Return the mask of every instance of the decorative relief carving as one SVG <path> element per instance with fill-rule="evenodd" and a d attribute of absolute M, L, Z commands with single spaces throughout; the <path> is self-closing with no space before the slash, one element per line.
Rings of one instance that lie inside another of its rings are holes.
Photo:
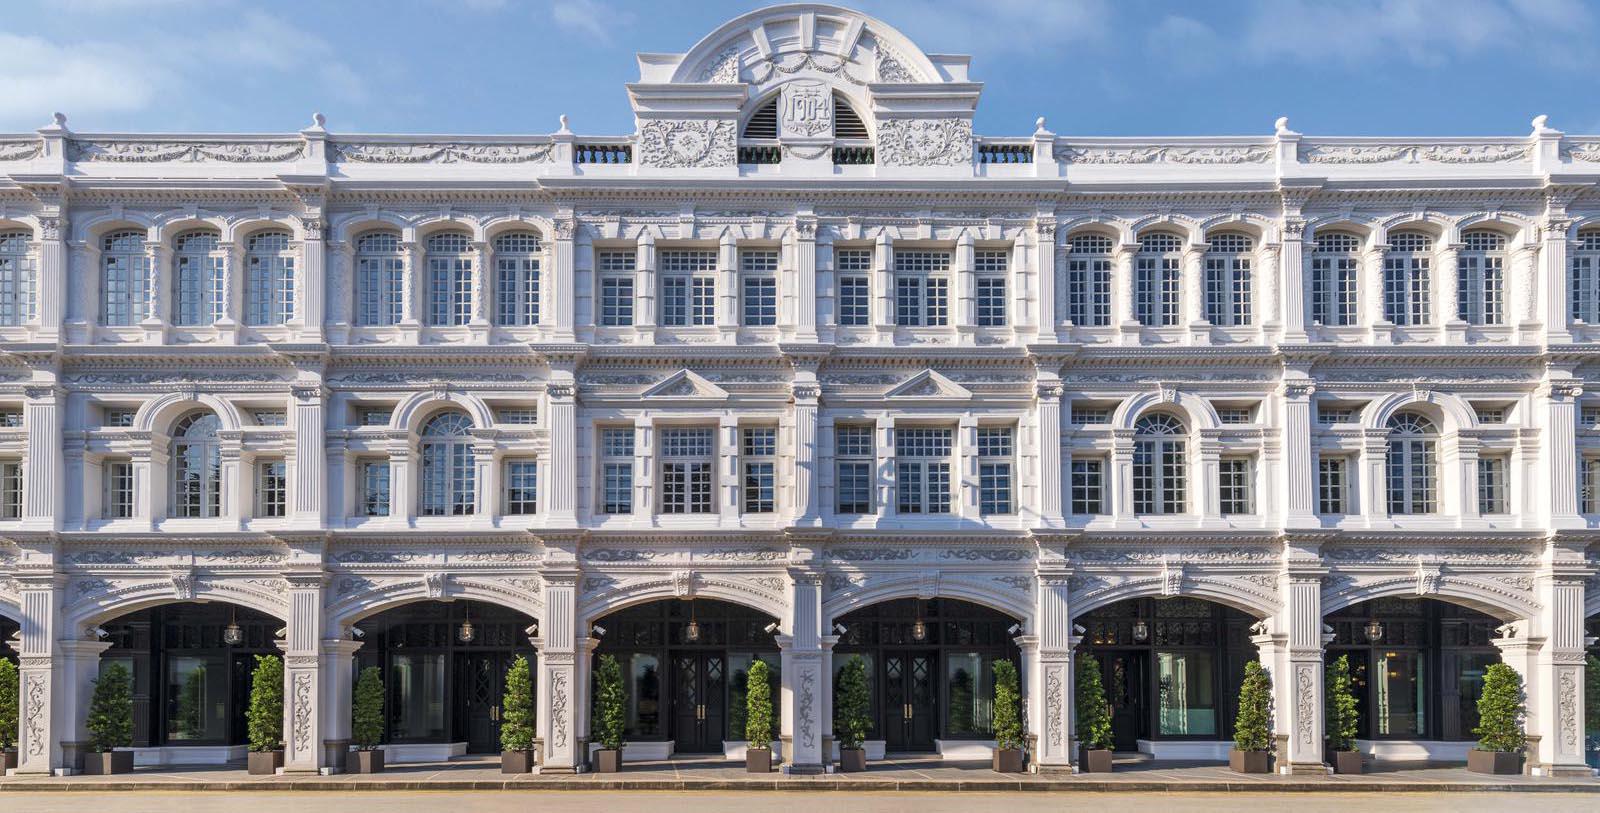
<path fill-rule="evenodd" d="M 1051 746 L 1060 747 L 1062 743 L 1062 729 L 1064 728 L 1063 711 L 1064 700 L 1063 683 L 1058 670 L 1049 668 L 1046 672 L 1045 698 L 1046 702 L 1046 726 L 1048 733 L 1048 741 Z"/>
<path fill-rule="evenodd" d="M 913 83 L 917 81 L 906 68 L 896 54 L 880 43 L 876 50 L 875 66 L 878 83 L 897 84 Z"/>
<path fill-rule="evenodd" d="M 1439 561 L 1447 561 L 1453 565 L 1532 565 L 1536 555 L 1527 549 L 1508 548 L 1504 546 L 1472 546 L 1452 548 L 1427 548 L 1429 557 Z M 1411 563 L 1418 561 L 1419 551 L 1415 548 L 1396 548 L 1372 546 L 1352 545 L 1348 546 L 1331 546 L 1323 549 L 1323 554 L 1331 560 L 1348 563 L 1380 564 Z"/>
<path fill-rule="evenodd" d="M 436 599 L 444 597 L 449 576 L 442 572 L 430 572 L 423 574 L 422 578 L 424 591 L 429 598 Z"/>
<path fill-rule="evenodd" d="M 312 691 L 312 675 L 308 672 L 299 672 L 294 675 L 293 686 L 293 708 L 292 747 L 295 754 L 310 755 L 313 745 L 311 741 Z"/>
<path fill-rule="evenodd" d="M 408 563 L 426 558 L 425 554 L 416 551 L 394 550 L 353 549 L 336 553 L 333 557 L 334 561 L 343 564 L 393 564 Z"/>
<path fill-rule="evenodd" d="M 965 549 L 948 549 L 941 552 L 939 558 L 947 560 L 959 560 L 973 562 L 981 561 L 998 562 L 1012 562 L 1027 561 L 1033 559 L 1033 552 L 1025 549 L 1017 548 L 967 548 Z"/>
<path fill-rule="evenodd" d="M 1059 145 L 1054 152 L 1055 160 L 1071 164 L 1105 164 L 1128 165 L 1167 163 L 1202 165 L 1265 163 L 1272 158 L 1273 152 L 1269 146 L 1255 146 L 1176 147 L 1168 146 L 1134 147 L 1090 147 L 1076 148 Z"/>
<path fill-rule="evenodd" d="M 721 561 L 774 561 L 784 559 L 787 555 L 783 550 L 770 548 L 720 548 L 696 553 L 694 558 Z"/>
<path fill-rule="evenodd" d="M 1030 576 L 1011 575 L 993 577 L 993 581 L 1021 591 L 1025 593 L 1031 592 L 1034 582 L 1034 578 Z"/>
<path fill-rule="evenodd" d="M 473 163 L 486 164 L 547 163 L 553 160 L 554 145 L 550 143 L 523 144 L 421 143 L 398 144 L 363 142 L 336 142 L 331 144 L 330 154 L 334 162 L 401 164 L 428 163 Z"/>
<path fill-rule="evenodd" d="M 884 119 L 879 121 L 876 153 L 879 161 L 886 166 L 952 166 L 971 163 L 973 155 L 972 125 L 970 119 Z"/>
<path fill-rule="evenodd" d="M 669 120 L 651 119 L 641 124 L 638 142 L 640 165 L 650 167 L 675 168 L 732 167 L 736 160 L 736 134 L 734 122 L 730 120 Z"/>
<path fill-rule="evenodd" d="M 1315 695 L 1314 676 L 1310 665 L 1302 665 L 1297 668 L 1297 718 L 1296 725 L 1299 739 L 1303 746 L 1313 745 L 1314 738 L 1313 725 L 1315 709 Z"/>
<path fill-rule="evenodd" d="M 542 556 L 538 551 L 529 549 L 490 549 L 469 551 L 459 554 L 453 554 L 451 558 L 460 561 L 478 563 L 529 563 L 541 561 Z"/>
<path fill-rule="evenodd" d="M 1451 145 L 1391 144 L 1312 144 L 1301 146 L 1299 154 L 1300 160 L 1307 163 L 1334 164 L 1371 164 L 1397 162 L 1413 163 L 1473 164 L 1514 162 L 1528 160 L 1528 147 L 1524 144 L 1455 144 Z"/>
<path fill-rule="evenodd" d="M 654 549 L 623 548 L 598 548 L 585 551 L 584 558 L 589 561 L 606 562 L 648 562 L 664 554 L 662 551 Z"/>
<path fill-rule="evenodd" d="M 741 49 L 737 46 L 729 46 L 717 54 L 715 58 L 701 72 L 697 80 L 702 83 L 719 84 L 733 84 L 739 82 L 740 61 L 739 57 Z"/>
<path fill-rule="evenodd" d="M 84 163 L 91 162 L 143 163 L 212 161 L 232 163 L 258 163 L 286 161 L 304 157 L 306 142 L 240 142 L 218 143 L 143 141 L 93 141 L 72 139 L 67 141 L 66 154 L 69 161 Z"/>
<path fill-rule="evenodd" d="M 195 597 L 196 587 L 196 579 L 193 571 L 183 570 L 175 570 L 169 574 L 174 597 L 179 600 L 191 600 Z"/>
<path fill-rule="evenodd" d="M 808 749 L 816 746 L 816 723 L 815 716 L 817 674 L 815 668 L 804 668 L 800 674 L 800 700 L 797 718 L 803 746 Z"/>
<path fill-rule="evenodd" d="M 1099 564 L 1140 563 L 1161 563 L 1168 559 L 1192 563 L 1256 563 L 1275 560 L 1279 554 L 1266 546 L 1254 547 L 1233 546 L 1223 547 L 1206 547 L 1154 548 L 1147 546 L 1094 546 L 1090 547 L 1071 547 L 1068 552 L 1068 560 L 1077 562 Z"/>
<path fill-rule="evenodd" d="M 1567 143 L 1563 150 L 1564 156 L 1573 161 L 1600 162 L 1600 141 L 1576 141 Z"/>
<path fill-rule="evenodd" d="M 566 748 L 568 740 L 568 710 L 569 702 L 568 695 L 569 679 L 566 670 L 559 670 L 554 673 L 552 680 L 552 711 L 553 745 L 557 748 Z"/>
<path fill-rule="evenodd" d="M 914 551 L 909 548 L 840 548 L 833 551 L 834 555 L 841 560 L 857 562 L 870 561 L 904 561 L 911 560 L 914 556 Z"/>
<path fill-rule="evenodd" d="M 43 151 L 43 140 L 23 140 L 21 141 L 0 141 L 0 161 L 17 161 L 35 158 Z"/>
<path fill-rule="evenodd" d="M 752 78 L 756 84 L 765 83 L 775 73 L 791 75 L 807 70 L 838 77 L 857 85 L 865 85 L 866 81 L 857 77 L 848 69 L 852 63 L 848 60 L 837 55 L 817 52 L 792 52 L 772 55 L 757 63 L 751 69 Z"/>
<path fill-rule="evenodd" d="M 28 685 L 25 702 L 24 715 L 28 744 L 28 754 L 33 757 L 39 757 L 43 755 L 47 746 L 45 731 L 49 714 L 49 698 L 45 677 L 41 675 L 34 675 L 27 681 Z"/>
<path fill-rule="evenodd" d="M 1559 674 L 1557 696 L 1559 721 L 1564 749 L 1567 753 L 1573 753 L 1577 751 L 1579 732 L 1576 695 L 1577 691 L 1576 680 L 1573 669 L 1562 669 Z"/>

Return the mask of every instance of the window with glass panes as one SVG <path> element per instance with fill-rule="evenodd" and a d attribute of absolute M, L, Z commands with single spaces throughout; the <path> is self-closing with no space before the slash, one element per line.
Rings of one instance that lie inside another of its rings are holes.
<path fill-rule="evenodd" d="M 741 430 L 742 510 L 746 513 L 770 513 L 776 510 L 775 476 L 777 447 L 777 430 L 773 427 L 747 427 Z"/>
<path fill-rule="evenodd" d="M 472 313 L 472 290 L 473 262 L 470 236 L 464 233 L 448 232 L 430 236 L 426 243 L 428 278 L 429 324 L 437 326 L 460 326 L 469 323 Z"/>
<path fill-rule="evenodd" d="M 1004 327 L 1007 323 L 1007 277 L 1009 252 L 1002 250 L 979 250 L 974 252 L 974 270 L 976 286 L 976 325 L 980 327 Z"/>
<path fill-rule="evenodd" d="M 1348 504 L 1349 482 L 1348 478 L 1349 464 L 1347 457 L 1323 456 L 1318 459 L 1318 513 L 1325 515 L 1340 515 L 1348 513 Z"/>
<path fill-rule="evenodd" d="M 539 323 L 540 313 L 542 248 L 538 234 L 530 231 L 517 231 L 497 236 L 493 243 L 495 278 L 496 324 L 508 326 L 534 326 Z"/>
<path fill-rule="evenodd" d="M 838 325 L 849 327 L 860 327 L 870 325 L 870 276 L 872 269 L 872 249 L 835 249 L 835 273 L 837 289 Z"/>
<path fill-rule="evenodd" d="M 22 410 L 8 409 L 0 409 L 0 428 L 21 428 L 24 424 L 25 419 Z"/>
<path fill-rule="evenodd" d="M 472 449 L 471 420 L 465 413 L 445 412 L 431 419 L 424 425 L 421 434 L 421 503 L 419 513 L 424 516 L 468 515 L 475 513 L 476 497 L 476 467 Z"/>
<path fill-rule="evenodd" d="M 1102 457 L 1075 457 L 1070 461 L 1070 513 L 1076 515 L 1098 515 L 1105 514 L 1105 488 L 1104 479 L 1105 463 Z"/>
<path fill-rule="evenodd" d="M 660 470 L 661 514 L 696 514 L 711 513 L 713 509 L 713 471 L 715 451 L 714 429 L 709 427 L 668 427 L 660 430 Z"/>
<path fill-rule="evenodd" d="M 746 250 L 739 251 L 743 325 L 748 326 L 776 326 L 778 300 L 778 289 L 777 274 L 779 253 L 774 250 Z"/>
<path fill-rule="evenodd" d="M 1580 495 L 1581 512 L 1589 514 L 1600 514 L 1600 457 L 1583 457 L 1580 463 Z"/>
<path fill-rule="evenodd" d="M 194 231 L 179 235 L 174 241 L 173 248 L 174 275 L 173 279 L 174 295 L 172 306 L 173 324 L 180 326 L 199 326 L 213 324 L 221 318 L 224 301 L 224 255 L 219 246 L 219 234 L 213 231 Z"/>
<path fill-rule="evenodd" d="M 667 327 L 708 326 L 715 324 L 716 275 L 717 252 L 705 250 L 663 250 L 658 254 L 658 269 L 661 305 L 660 325 Z"/>
<path fill-rule="evenodd" d="M 256 465 L 256 497 L 255 516 L 270 518 L 284 517 L 286 513 L 287 499 L 287 476 L 285 460 L 274 460 L 258 461 Z"/>
<path fill-rule="evenodd" d="M 1253 460 L 1247 457 L 1225 457 L 1219 460 L 1219 505 L 1221 515 L 1241 515 L 1253 513 Z"/>
<path fill-rule="evenodd" d="M 1135 424 L 1135 436 L 1133 470 L 1134 510 L 1140 514 L 1180 514 L 1186 511 L 1186 430 L 1178 419 L 1168 414 L 1158 413 L 1141 417 Z"/>
<path fill-rule="evenodd" d="M 1086 327 L 1102 327 L 1110 324 L 1112 283 L 1111 278 L 1113 242 L 1109 237 L 1097 234 L 1086 234 L 1073 237 L 1068 243 L 1066 287 L 1067 318 L 1075 325 Z"/>
<path fill-rule="evenodd" d="M 599 512 L 606 514 L 628 514 L 633 512 L 633 493 L 635 462 L 635 433 L 633 427 L 605 427 L 600 430 L 600 477 Z"/>
<path fill-rule="evenodd" d="M 23 482 L 21 462 L 16 461 L 2 461 L 0 465 L 0 520 L 17 520 L 21 519 Z"/>
<path fill-rule="evenodd" d="M 874 426 L 866 424 L 839 424 L 834 430 L 836 514 L 868 514 L 873 512 L 873 471 L 875 455 Z"/>
<path fill-rule="evenodd" d="M 382 326 L 398 324 L 403 318 L 403 280 L 405 273 L 405 261 L 398 233 L 376 232 L 362 235 L 356 239 L 356 323 L 363 326 Z"/>
<path fill-rule="evenodd" d="M 220 420 L 212 413 L 193 413 L 180 420 L 173 430 L 169 468 L 172 478 L 172 516 L 184 518 L 213 518 L 220 515 L 220 447 L 217 434 L 221 427 Z"/>
<path fill-rule="evenodd" d="M 0 231 L 0 326 L 20 326 L 34 317 L 36 282 L 35 267 L 30 253 L 31 235 L 24 231 Z"/>
<path fill-rule="evenodd" d="M 895 427 L 896 511 L 902 514 L 950 514 L 952 501 L 951 472 L 951 459 L 954 430 L 947 428 L 917 427 Z"/>
<path fill-rule="evenodd" d="M 507 515 L 524 515 L 537 513 L 537 464 L 535 460 L 518 459 L 505 461 L 504 478 L 504 510 Z"/>
<path fill-rule="evenodd" d="M 361 501 L 358 509 L 361 516 L 387 516 L 390 512 L 390 501 L 391 467 L 388 460 L 367 460 L 360 463 L 360 487 Z"/>
<path fill-rule="evenodd" d="M 1384 273 L 1385 319 L 1395 325 L 1404 326 L 1426 325 L 1430 320 L 1431 258 L 1433 238 L 1425 233 L 1415 232 L 1401 232 L 1389 236 L 1390 248 L 1384 255 Z"/>
<path fill-rule="evenodd" d="M 598 251 L 596 262 L 599 278 L 597 296 L 597 321 L 600 326 L 630 326 L 634 323 L 635 277 L 637 255 L 634 250 L 621 251 Z"/>
<path fill-rule="evenodd" d="M 1328 326 L 1348 326 L 1356 323 L 1357 317 L 1361 239 L 1354 234 L 1339 232 L 1317 233 L 1311 256 L 1311 300 L 1312 322 Z"/>
<path fill-rule="evenodd" d="M 1457 299 L 1460 318 L 1470 324 L 1481 325 L 1496 325 L 1504 323 L 1504 272 L 1506 256 L 1506 237 L 1500 233 L 1487 230 L 1466 231 L 1461 235 L 1462 245 L 1457 261 L 1458 278 Z"/>
<path fill-rule="evenodd" d="M 144 231 L 124 230 L 106 235 L 101 241 L 100 267 L 101 271 L 101 323 L 108 326 L 135 326 L 147 316 L 148 257 L 146 253 Z"/>
<path fill-rule="evenodd" d="M 1478 462 L 1478 504 L 1480 514 L 1504 514 L 1508 512 L 1507 493 L 1508 460 L 1501 456 L 1481 456 Z"/>
<path fill-rule="evenodd" d="M 1388 512 L 1392 515 L 1431 514 L 1437 510 L 1436 485 L 1437 432 L 1431 421 L 1415 413 L 1400 413 L 1388 421 L 1389 437 L 1386 458 L 1386 485 Z"/>
<path fill-rule="evenodd" d="M 1212 234 L 1204 259 L 1205 318 L 1213 324 L 1220 326 L 1243 326 L 1251 323 L 1251 256 L 1254 246 L 1253 240 L 1247 235 L 1235 233 Z"/>
<path fill-rule="evenodd" d="M 245 317 L 247 325 L 283 325 L 294 318 L 295 294 L 295 264 L 291 234 L 283 231 L 268 231 L 252 235 L 246 240 L 245 255 Z"/>
<path fill-rule="evenodd" d="M 132 461 L 122 460 L 112 460 L 103 463 L 102 517 L 106 519 L 118 519 L 134 517 L 134 477 Z"/>
<path fill-rule="evenodd" d="M 1174 234 L 1154 233 L 1141 236 L 1139 251 L 1135 258 L 1135 278 L 1134 283 L 1135 317 L 1140 324 L 1147 326 L 1171 326 L 1179 324 L 1181 301 L 1181 259 L 1182 241 Z"/>
<path fill-rule="evenodd" d="M 897 249 L 894 254 L 894 270 L 896 325 L 901 326 L 944 326 L 949 324 L 949 303 L 951 254 L 943 251 L 905 250 Z"/>
<path fill-rule="evenodd" d="M 1589 324 L 1600 324 L 1600 230 L 1586 230 L 1578 233 L 1576 242 L 1571 248 L 1569 283 L 1569 309 L 1571 319 Z"/>
<path fill-rule="evenodd" d="M 980 427 L 977 431 L 977 441 L 979 480 L 979 509 L 981 515 L 1000 514 L 1014 513 L 1014 430 L 1010 427 Z"/>

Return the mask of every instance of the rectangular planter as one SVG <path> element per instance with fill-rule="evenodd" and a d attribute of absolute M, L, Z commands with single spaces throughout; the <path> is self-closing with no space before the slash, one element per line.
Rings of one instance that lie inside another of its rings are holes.
<path fill-rule="evenodd" d="M 867 758 L 865 749 L 858 748 L 854 749 L 840 749 L 839 772 L 862 772 L 866 771 Z"/>
<path fill-rule="evenodd" d="M 134 752 L 130 750 L 120 750 L 108 752 L 91 752 L 83 754 L 83 774 L 88 775 L 110 775 L 132 773 L 134 765 Z"/>
<path fill-rule="evenodd" d="M 247 770 L 249 775 L 274 775 L 283 766 L 284 752 L 279 750 L 264 752 L 258 752 L 252 751 L 247 754 Z"/>
<path fill-rule="evenodd" d="M 1086 773 L 1108 773 L 1113 771 L 1113 752 L 1109 749 L 1079 749 L 1079 771 Z"/>
<path fill-rule="evenodd" d="M 1358 751 L 1332 751 L 1334 772 L 1340 775 L 1355 775 L 1363 773 L 1363 755 Z"/>
<path fill-rule="evenodd" d="M 1229 766 L 1234 772 L 1248 774 L 1266 774 L 1271 772 L 1271 751 L 1241 751 L 1237 749 L 1231 749 L 1229 756 Z"/>
<path fill-rule="evenodd" d="M 13 750 L 8 750 L 4 751 L 0 751 L 0 775 L 7 771 L 16 769 L 18 762 L 17 752 Z"/>
<path fill-rule="evenodd" d="M 994 750 L 992 768 L 995 772 L 1006 773 L 1023 773 L 1023 751 L 1019 749 L 998 749 Z"/>
<path fill-rule="evenodd" d="M 764 748 L 747 748 L 745 760 L 747 773 L 770 773 L 772 768 L 772 750 Z"/>
<path fill-rule="evenodd" d="M 1496 752 L 1473 749 L 1468 752 L 1468 770 L 1476 773 L 1500 775 L 1513 775 L 1520 774 L 1522 769 L 1522 754 L 1514 752 Z"/>
<path fill-rule="evenodd" d="M 380 749 L 360 750 L 354 752 L 354 772 L 360 774 L 375 774 L 384 772 L 384 751 Z"/>
<path fill-rule="evenodd" d="M 501 759 L 501 774 L 527 774 L 532 772 L 536 762 L 536 756 L 534 750 L 517 750 L 513 751 L 503 751 Z"/>
<path fill-rule="evenodd" d="M 622 760 L 622 751 L 618 749 L 601 749 L 595 752 L 595 770 L 600 773 L 616 773 L 620 771 Z"/>

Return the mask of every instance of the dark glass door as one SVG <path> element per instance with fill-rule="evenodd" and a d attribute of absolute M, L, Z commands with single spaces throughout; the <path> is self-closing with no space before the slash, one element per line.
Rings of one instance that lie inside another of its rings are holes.
<path fill-rule="evenodd" d="M 675 753 L 721 753 L 725 733 L 726 715 L 726 661 L 724 653 L 680 653 L 672 654 L 673 672 L 673 712 Z"/>
<path fill-rule="evenodd" d="M 1145 691 L 1145 668 L 1148 655 L 1143 652 L 1112 652 L 1101 654 L 1102 679 L 1110 711 L 1114 751 L 1137 751 L 1137 740 L 1144 735 L 1144 725 L 1147 719 L 1144 705 Z"/>
<path fill-rule="evenodd" d="M 464 731 L 468 753 L 491 753 L 500 751 L 500 726 L 503 697 L 503 680 L 508 657 L 499 653 L 470 653 L 457 655 L 455 690 L 457 694 L 455 706 L 458 731 Z"/>
<path fill-rule="evenodd" d="M 893 752 L 934 750 L 938 727 L 938 655 L 937 651 L 884 653 L 883 660 L 884 709 L 886 750 Z"/>

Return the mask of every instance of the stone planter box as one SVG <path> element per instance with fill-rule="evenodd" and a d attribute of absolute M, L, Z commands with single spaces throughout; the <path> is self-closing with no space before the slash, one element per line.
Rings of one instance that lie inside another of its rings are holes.
<path fill-rule="evenodd" d="M 515 751 L 503 751 L 501 759 L 501 774 L 526 774 L 531 773 L 536 763 L 536 756 L 533 750 L 517 750 Z"/>
<path fill-rule="evenodd" d="M 1515 752 L 1496 752 L 1473 749 L 1468 752 L 1468 770 L 1476 773 L 1500 775 L 1513 775 L 1520 774 L 1522 769 L 1522 754 Z"/>
<path fill-rule="evenodd" d="M 13 750 L 7 750 L 5 751 L 0 751 L 0 775 L 4 775 L 4 772 L 16 769 L 18 762 L 17 753 Z"/>
<path fill-rule="evenodd" d="M 384 751 L 380 749 L 360 750 L 354 752 L 354 772 L 360 774 L 374 774 L 383 772 L 385 763 L 384 758 Z"/>
<path fill-rule="evenodd" d="M 1354 775 L 1363 773 L 1363 755 L 1358 751 L 1338 751 L 1332 753 L 1334 770 L 1337 775 Z"/>
<path fill-rule="evenodd" d="M 247 770 L 250 775 L 274 775 L 283 765 L 284 753 L 281 749 L 267 752 L 249 752 L 247 756 Z"/>
<path fill-rule="evenodd" d="M 622 760 L 622 751 L 618 749 L 601 749 L 595 752 L 595 770 L 600 773 L 615 773 L 620 772 Z"/>
<path fill-rule="evenodd" d="M 748 748 L 745 755 L 746 769 L 748 773 L 770 773 L 772 768 L 772 757 L 773 753 L 770 749 L 760 748 Z"/>
<path fill-rule="evenodd" d="M 88 775 L 110 775 L 132 773 L 134 766 L 134 752 L 130 750 L 119 750 L 108 752 L 91 752 L 83 754 L 83 774 Z"/>
<path fill-rule="evenodd" d="M 993 756 L 992 768 L 995 772 L 1006 773 L 1023 773 L 1023 751 L 1019 749 L 995 749 Z"/>
<path fill-rule="evenodd" d="M 1079 771 L 1085 773 L 1108 773 L 1113 771 L 1113 752 L 1109 749 L 1079 749 Z"/>
<path fill-rule="evenodd" d="M 1271 751 L 1242 751 L 1232 748 L 1229 755 L 1229 766 L 1231 770 L 1238 773 L 1253 774 L 1266 774 L 1271 772 Z"/>
<path fill-rule="evenodd" d="M 866 749 L 861 748 L 854 749 L 840 749 L 839 772 L 862 772 L 866 771 L 867 759 Z"/>

